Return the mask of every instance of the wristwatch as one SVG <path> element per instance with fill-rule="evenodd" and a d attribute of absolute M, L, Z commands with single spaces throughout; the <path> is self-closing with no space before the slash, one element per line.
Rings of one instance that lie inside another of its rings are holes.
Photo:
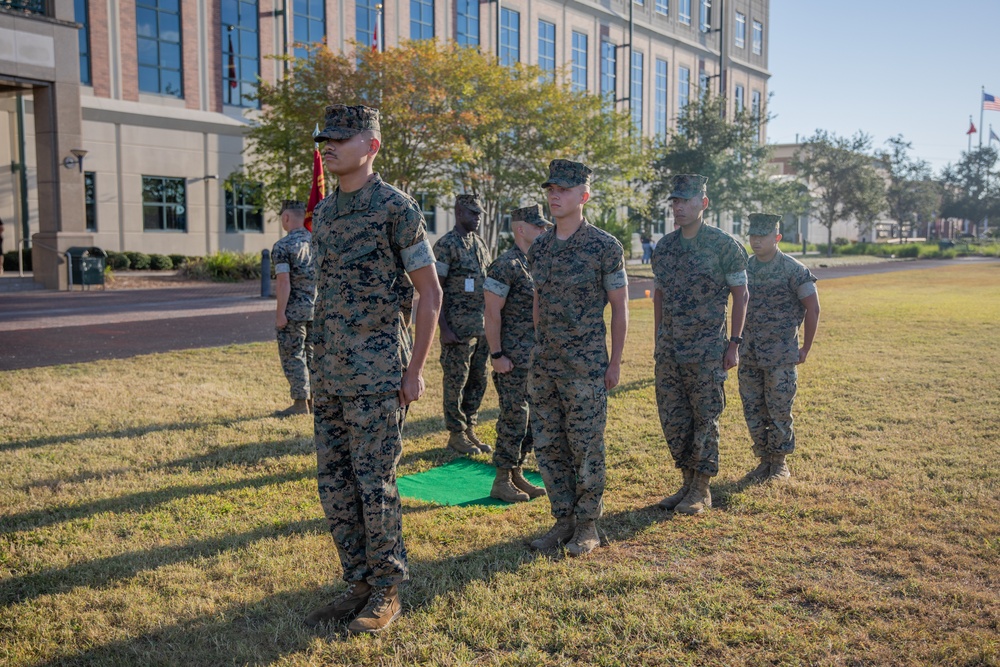
<path fill-rule="evenodd" d="M 728 340 L 731 340 L 729 341 L 738 345 L 742 344 L 743 340 L 743 336 L 733 336 Z"/>
<path fill-rule="evenodd" d="M 496 360 L 497 360 L 505 356 L 504 352 L 502 350 L 500 351 L 491 353 L 490 355 L 491 359 Z"/>

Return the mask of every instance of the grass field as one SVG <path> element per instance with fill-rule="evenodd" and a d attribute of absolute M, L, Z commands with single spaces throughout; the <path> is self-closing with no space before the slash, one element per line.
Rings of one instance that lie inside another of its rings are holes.
<path fill-rule="evenodd" d="M 316 633 L 301 618 L 341 590 L 338 561 L 317 501 L 309 417 L 280 420 L 268 416 L 288 400 L 273 344 L 190 351 L 0 374 L 0 665 L 672 665 L 677 664 L 1000 665 L 1000 461 L 996 428 L 1000 417 L 1000 266 L 993 264 L 871 275 L 819 283 L 824 317 L 810 361 L 801 368 L 793 478 L 786 485 L 739 490 L 735 482 L 753 465 L 733 374 L 727 384 L 730 402 L 723 416 L 720 475 L 712 481 L 716 508 L 701 517 L 671 517 L 654 506 L 678 484 L 657 423 L 652 376 L 652 314 L 650 300 L 634 302 L 623 380 L 609 402 L 606 514 L 600 525 L 608 545 L 579 560 L 535 556 L 524 545 L 551 525 L 545 499 L 510 507 L 441 508 L 404 500 L 404 527 L 413 578 L 403 591 L 406 614 L 381 637 L 347 637 L 341 624 Z M 401 473 L 418 472 L 451 459 L 440 414 L 440 370 L 435 358 L 428 366 L 428 395 L 410 412 Z M 486 439 L 492 441 L 497 399 L 491 388 L 484 407 Z"/>

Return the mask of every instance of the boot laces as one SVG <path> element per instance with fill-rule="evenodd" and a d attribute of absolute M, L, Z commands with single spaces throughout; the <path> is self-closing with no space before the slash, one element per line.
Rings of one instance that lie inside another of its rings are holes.
<path fill-rule="evenodd" d="M 388 606 L 388 600 L 386 595 L 388 588 L 379 587 L 374 590 L 370 599 L 369 600 L 369 605 L 374 613 L 382 613 Z"/>

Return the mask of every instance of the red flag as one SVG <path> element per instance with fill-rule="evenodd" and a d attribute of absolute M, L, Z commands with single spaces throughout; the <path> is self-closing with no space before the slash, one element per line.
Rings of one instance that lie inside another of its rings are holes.
<path fill-rule="evenodd" d="M 973 134 L 977 132 L 977 130 L 970 118 L 970 127 L 968 131 L 967 130 L 967 135 L 969 135 Z"/>
<path fill-rule="evenodd" d="M 379 13 L 376 13 L 376 19 L 373 34 L 372 46 L 371 49 L 373 53 L 379 53 Z"/>
<path fill-rule="evenodd" d="M 314 150 L 313 171 L 313 180 L 310 194 L 306 209 L 305 220 L 305 228 L 311 232 L 313 228 L 312 222 L 313 218 L 313 211 L 315 207 L 325 196 L 325 181 L 321 156 L 319 150 Z"/>
<path fill-rule="evenodd" d="M 238 87 L 236 64 L 232 39 L 232 35 L 228 34 L 228 71 L 229 85 L 232 89 Z"/>

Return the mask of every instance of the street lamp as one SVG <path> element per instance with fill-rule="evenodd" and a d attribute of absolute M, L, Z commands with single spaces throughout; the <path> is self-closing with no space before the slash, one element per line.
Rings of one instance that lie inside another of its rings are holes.
<path fill-rule="evenodd" d="M 87 155 L 88 151 L 84 149 L 75 148 L 70 150 L 73 156 L 74 157 L 67 156 L 63 161 L 63 166 L 68 169 L 72 169 L 74 166 L 78 166 L 81 174 L 83 171 L 83 158 Z"/>

